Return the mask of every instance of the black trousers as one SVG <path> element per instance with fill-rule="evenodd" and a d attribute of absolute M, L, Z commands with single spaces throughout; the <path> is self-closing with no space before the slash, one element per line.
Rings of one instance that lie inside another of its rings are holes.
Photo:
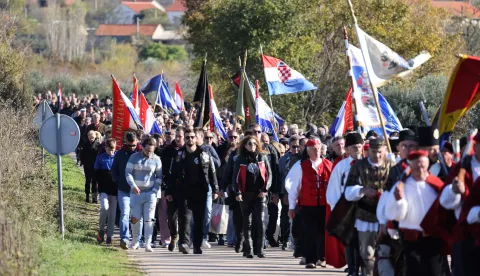
<path fill-rule="evenodd" d="M 274 240 L 274 235 L 276 230 L 278 217 L 279 215 L 279 210 L 278 205 L 277 205 L 270 201 L 267 205 L 268 209 L 268 213 L 269 217 L 267 226 L 266 233 L 267 240 Z"/>
<path fill-rule="evenodd" d="M 280 220 L 281 240 L 282 244 L 286 245 L 288 241 L 290 234 L 290 220 L 288 216 L 289 205 L 288 204 L 284 204 L 282 200 L 282 208 L 280 216 Z"/>
<path fill-rule="evenodd" d="M 253 254 L 252 250 L 257 254 L 263 254 L 264 251 L 263 248 L 265 237 L 264 221 L 263 219 L 266 208 L 266 198 L 259 198 L 256 193 L 251 193 L 245 192 L 242 197 L 240 204 L 243 216 L 243 233 L 245 241 L 244 246 L 244 251 L 248 254 Z M 252 239 L 252 232 L 256 230 L 255 242 Z"/>
<path fill-rule="evenodd" d="M 235 200 L 231 202 L 230 207 L 233 211 L 232 216 L 233 214 L 233 221 L 235 232 L 236 238 L 236 242 L 239 246 L 243 241 L 243 216 L 239 201 Z M 236 196 L 231 195 L 234 197 Z"/>
<path fill-rule="evenodd" d="M 302 214 L 300 206 L 297 206 L 296 210 L 295 211 L 296 215 L 292 222 L 291 233 L 294 244 L 294 256 L 297 257 L 303 257 L 304 255 L 302 247 L 303 235 L 303 223 Z"/>
<path fill-rule="evenodd" d="M 88 168 L 84 167 L 85 183 L 85 194 L 88 195 L 90 194 L 90 190 L 92 194 L 93 193 L 97 193 L 97 186 L 98 185 L 94 184 L 93 178 L 94 176 L 94 172 L 93 168 Z"/>
<path fill-rule="evenodd" d="M 348 268 L 348 274 L 358 274 L 358 273 L 360 266 L 360 259 L 361 261 L 359 250 L 358 235 L 358 231 L 357 233 L 356 229 L 353 237 L 349 245 L 345 247 L 346 259 L 347 264 Z"/>
<path fill-rule="evenodd" d="M 173 196 L 173 201 L 167 201 L 167 208 L 168 226 L 171 234 L 172 240 L 173 243 L 175 239 L 179 238 L 179 244 L 188 246 L 190 242 L 190 227 L 189 223 L 191 215 L 191 211 L 187 207 L 187 201 L 184 196 L 178 194 Z M 177 229 L 177 220 L 178 222 L 178 232 Z"/>
<path fill-rule="evenodd" d="M 416 241 L 403 241 L 405 256 L 405 265 L 406 263 L 405 275 L 420 276 L 434 276 L 449 275 L 449 271 L 445 271 L 445 257 L 440 254 L 443 246 L 443 242 L 440 238 L 432 237 L 421 237 Z"/>
<path fill-rule="evenodd" d="M 194 248 L 200 248 L 203 241 L 204 221 L 206 205 L 206 194 L 204 195 L 199 195 L 199 198 L 192 198 L 187 200 L 187 205 L 190 212 L 187 213 L 187 227 L 189 227 L 191 218 L 193 221 L 193 235 L 192 239 Z M 190 231 L 186 232 L 186 239 L 190 239 L 189 235 Z"/>
<path fill-rule="evenodd" d="M 301 206 L 301 210 L 303 221 L 303 238 L 305 242 L 302 248 L 304 256 L 307 264 L 311 263 L 316 264 L 318 260 L 325 260 L 325 218 L 326 206 L 319 206 L 315 207 L 309 206 Z"/>
<path fill-rule="evenodd" d="M 458 242 L 453 245 L 452 262 L 452 271 L 454 276 L 475 276 L 480 274 L 478 265 L 480 262 L 480 246 L 475 246 L 475 239 L 471 236 L 469 236 L 464 239 Z"/>

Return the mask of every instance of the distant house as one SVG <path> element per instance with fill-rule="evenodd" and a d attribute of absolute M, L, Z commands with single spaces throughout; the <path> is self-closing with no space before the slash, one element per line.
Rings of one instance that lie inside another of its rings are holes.
<path fill-rule="evenodd" d="M 137 34 L 141 36 L 148 37 L 153 41 L 157 41 L 166 44 L 186 44 L 182 34 L 178 33 L 178 31 L 167 31 L 159 24 L 114 24 L 100 24 L 96 32 L 96 38 L 110 37 L 115 39 L 119 42 L 131 42 Z"/>
<path fill-rule="evenodd" d="M 435 0 L 431 0 L 430 3 L 433 7 L 440 8 L 442 8 L 448 11 L 452 16 L 459 17 L 468 17 L 474 19 L 480 19 L 480 9 L 477 8 L 469 3 L 471 1 L 453 1 Z"/>
<path fill-rule="evenodd" d="M 181 0 L 174 0 L 174 1 L 166 10 L 169 20 L 172 25 L 177 26 L 181 25 L 181 19 L 187 9 L 186 7 Z"/>
<path fill-rule="evenodd" d="M 158 25 L 154 24 L 155 25 L 138 24 L 140 25 L 134 24 L 100 24 L 96 31 L 96 35 L 98 38 L 105 37 L 110 37 L 115 39 L 119 42 L 131 42 L 133 36 L 134 38 L 137 34 L 143 36 L 151 38 L 157 29 Z"/>
<path fill-rule="evenodd" d="M 148 1 L 136 2 L 124 1 L 106 16 L 106 24 L 132 24 L 136 23 L 136 17 L 143 11 L 151 9 L 160 12 L 165 12 L 165 8 L 158 3 L 159 2 L 153 1 Z"/>

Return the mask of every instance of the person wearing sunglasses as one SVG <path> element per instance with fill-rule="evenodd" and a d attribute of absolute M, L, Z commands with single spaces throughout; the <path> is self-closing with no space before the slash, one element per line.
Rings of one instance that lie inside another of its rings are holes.
<path fill-rule="evenodd" d="M 218 196 L 218 185 L 215 167 L 212 157 L 209 152 L 205 151 L 197 145 L 197 133 L 192 127 L 185 129 L 185 150 L 179 157 L 175 159 L 172 165 L 171 174 L 168 180 L 166 194 L 167 200 L 171 202 L 175 199 L 172 196 L 174 190 L 178 189 L 180 191 L 175 195 L 177 202 L 179 199 L 188 204 L 184 214 L 178 212 L 180 233 L 179 251 L 185 254 L 189 254 L 190 250 L 189 246 L 190 240 L 190 222 L 192 218 L 194 223 L 193 232 L 193 254 L 203 254 L 201 249 L 204 233 L 204 222 L 205 212 L 209 191 L 212 191 L 212 196 L 215 200 Z"/>
<path fill-rule="evenodd" d="M 255 254 L 260 258 L 265 258 L 264 249 L 265 237 L 264 216 L 267 206 L 267 196 L 272 184 L 272 173 L 267 156 L 263 150 L 261 142 L 257 137 L 253 136 L 246 136 L 240 143 L 238 152 L 239 154 L 234 166 L 232 188 L 236 196 L 236 199 L 240 204 L 243 216 L 244 254 L 245 257 L 250 258 Z M 252 239 L 252 232 L 257 232 L 254 242 Z"/>
<path fill-rule="evenodd" d="M 128 249 L 130 234 L 129 228 L 130 214 L 130 194 L 131 188 L 129 184 L 126 182 L 125 171 L 130 156 L 137 151 L 137 145 L 138 141 L 135 133 L 126 131 L 122 148 L 116 153 L 111 170 L 112 178 L 116 185 L 118 190 L 118 194 L 117 198 L 120 211 L 119 223 L 120 233 L 120 247 L 125 250 Z"/>

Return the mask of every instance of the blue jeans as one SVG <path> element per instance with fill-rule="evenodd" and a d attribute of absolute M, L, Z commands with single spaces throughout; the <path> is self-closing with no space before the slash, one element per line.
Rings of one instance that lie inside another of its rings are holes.
<path fill-rule="evenodd" d="M 235 244 L 236 242 L 236 234 L 233 219 L 233 210 L 229 210 L 229 219 L 226 236 L 227 244 Z"/>
<path fill-rule="evenodd" d="M 209 190 L 207 194 L 206 208 L 205 209 L 204 224 L 203 239 L 207 239 L 210 227 L 211 220 L 212 214 L 212 190 L 210 184 L 209 186 Z"/>
<path fill-rule="evenodd" d="M 153 227 L 155 219 L 155 212 L 157 197 L 157 192 L 151 191 L 143 191 L 139 194 L 130 193 L 131 220 L 132 234 L 133 238 L 132 240 L 134 243 L 139 242 L 141 235 L 142 231 L 141 226 L 143 217 L 144 229 L 144 240 L 146 244 L 150 244 L 152 239 L 153 231 Z"/>
<path fill-rule="evenodd" d="M 118 190 L 118 202 L 120 210 L 120 218 L 119 222 L 120 234 L 120 239 L 126 242 L 128 242 L 129 238 L 130 238 L 129 227 L 130 205 L 130 194 L 120 190 Z"/>

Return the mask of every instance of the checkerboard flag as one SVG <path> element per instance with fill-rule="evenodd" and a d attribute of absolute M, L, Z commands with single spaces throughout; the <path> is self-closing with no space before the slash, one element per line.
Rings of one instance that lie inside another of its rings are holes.
<path fill-rule="evenodd" d="M 307 91 L 318 89 L 312 83 L 305 79 L 305 78 L 302 74 L 288 66 L 285 62 L 276 58 L 270 56 L 262 55 L 262 59 L 264 68 L 266 82 L 268 87 L 269 95 L 275 95 Z"/>

